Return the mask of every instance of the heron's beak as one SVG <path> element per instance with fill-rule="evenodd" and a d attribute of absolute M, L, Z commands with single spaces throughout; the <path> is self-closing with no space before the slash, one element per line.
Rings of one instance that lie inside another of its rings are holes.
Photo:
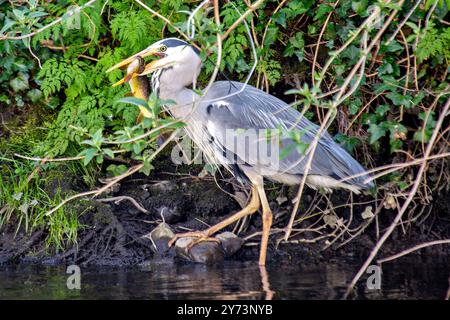
<path fill-rule="evenodd" d="M 141 56 L 143 58 L 154 55 L 159 55 L 158 49 L 154 48 L 146 48 L 140 52 L 120 62 L 107 70 L 106 73 L 108 73 L 114 70 L 119 68 L 123 68 L 129 65 L 137 56 Z"/>
<path fill-rule="evenodd" d="M 172 66 L 177 62 L 167 57 L 163 57 L 163 58 L 151 62 L 145 66 L 143 72 L 139 74 L 140 76 L 149 74 L 159 69 L 166 68 Z"/>
<path fill-rule="evenodd" d="M 131 73 L 133 74 L 128 74 L 122 79 L 112 85 L 112 87 L 115 87 L 121 85 L 125 83 L 127 83 L 133 78 L 139 75 L 138 73 Z"/>

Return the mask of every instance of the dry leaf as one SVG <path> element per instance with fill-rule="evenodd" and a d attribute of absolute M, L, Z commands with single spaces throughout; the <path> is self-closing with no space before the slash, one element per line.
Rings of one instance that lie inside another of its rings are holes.
<path fill-rule="evenodd" d="M 278 204 L 278 205 L 282 205 L 284 203 L 288 200 L 287 197 L 281 196 L 280 196 L 276 198 L 276 200 Z"/>
<path fill-rule="evenodd" d="M 337 228 L 339 224 L 337 219 L 336 216 L 332 215 L 325 215 L 323 219 L 326 225 L 327 225 L 333 228 Z"/>
<path fill-rule="evenodd" d="M 372 208 L 371 206 L 367 206 L 363 212 L 361 213 L 361 217 L 364 219 L 369 219 L 373 217 L 374 217 L 374 212 L 373 214 Z"/>
<path fill-rule="evenodd" d="M 384 203 L 384 207 L 387 209 L 395 209 L 397 208 L 397 204 L 395 200 L 394 196 L 390 195 L 391 196 L 388 196 Z"/>

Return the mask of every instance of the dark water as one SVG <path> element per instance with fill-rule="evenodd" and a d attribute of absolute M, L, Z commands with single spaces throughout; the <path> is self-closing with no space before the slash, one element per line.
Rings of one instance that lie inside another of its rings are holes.
<path fill-rule="evenodd" d="M 274 299 L 341 299 L 347 285 L 359 267 L 358 262 L 342 265 L 331 264 L 323 265 L 271 265 L 266 268 L 266 273 L 262 272 L 254 262 L 228 262 L 221 266 L 207 266 L 191 264 L 178 265 L 171 263 L 160 262 L 132 268 L 113 268 L 97 267 L 81 268 L 81 290 L 68 290 L 66 284 L 68 275 L 65 266 L 0 266 L 0 299 L 263 299 L 272 294 Z M 356 293 L 357 299 L 444 299 L 448 288 L 449 265 L 442 262 L 424 263 L 400 261 L 382 265 L 381 290 L 369 290 L 366 285 L 367 275 L 361 280 Z"/>

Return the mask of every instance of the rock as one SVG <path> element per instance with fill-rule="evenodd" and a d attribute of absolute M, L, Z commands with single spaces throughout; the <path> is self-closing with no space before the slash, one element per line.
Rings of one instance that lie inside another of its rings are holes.
<path fill-rule="evenodd" d="M 147 188 L 153 192 L 160 193 L 166 193 L 171 191 L 175 189 L 176 187 L 176 183 L 173 182 L 168 180 L 166 180 L 164 181 L 158 182 L 147 186 Z"/>
<path fill-rule="evenodd" d="M 175 248 L 177 256 L 189 261 L 205 264 L 209 265 L 218 263 L 223 262 L 224 258 L 224 253 L 220 244 L 216 242 L 210 241 L 204 241 L 199 243 L 195 245 L 189 250 L 187 250 L 188 245 L 196 238 L 188 237 L 178 239 L 175 244 Z"/>
<path fill-rule="evenodd" d="M 150 232 L 150 234 L 143 236 L 151 240 L 155 248 L 155 251 L 160 254 L 163 254 L 169 250 L 168 243 L 174 236 L 174 234 L 172 230 L 168 224 L 163 222 L 164 223 L 161 223 L 155 228 Z"/>
<path fill-rule="evenodd" d="M 236 253 L 242 246 L 244 242 L 245 241 L 234 234 L 235 233 L 229 232 L 224 232 L 217 235 L 216 238 L 220 240 L 220 243 L 226 257 L 229 257 Z"/>
<path fill-rule="evenodd" d="M 157 209 L 159 215 L 166 223 L 173 224 L 183 221 L 185 218 L 185 214 L 178 209 L 178 207 L 171 208 L 171 207 L 166 206 L 162 206 Z"/>

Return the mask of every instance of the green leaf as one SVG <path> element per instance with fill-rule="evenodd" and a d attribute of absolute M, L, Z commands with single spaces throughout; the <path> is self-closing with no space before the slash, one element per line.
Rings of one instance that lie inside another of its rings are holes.
<path fill-rule="evenodd" d="M 316 11 L 316 14 L 314 18 L 314 20 L 318 20 L 323 17 L 328 13 L 332 11 L 333 11 L 333 7 L 331 5 L 323 3 L 322 5 L 321 3 Z"/>
<path fill-rule="evenodd" d="M 391 92 L 385 95 L 387 97 L 392 100 L 393 104 L 399 106 L 403 105 L 407 108 L 409 108 L 411 105 L 411 97 L 407 95 L 405 96 L 402 94 L 395 92 Z"/>
<path fill-rule="evenodd" d="M 13 20 L 6 18 L 5 17 L 5 21 L 3 26 L 1 30 L 0 29 L 0 34 L 2 34 L 12 27 L 13 26 L 17 24 L 17 22 Z"/>
<path fill-rule="evenodd" d="M 154 167 L 146 157 L 144 160 L 144 164 L 140 171 L 141 172 L 148 176 L 150 173 L 154 168 Z"/>
<path fill-rule="evenodd" d="M 131 104 L 133 105 L 142 107 L 147 108 L 148 106 L 147 102 L 145 100 L 134 97 L 126 97 L 124 98 L 118 99 L 116 103 L 124 103 Z"/>
<path fill-rule="evenodd" d="M 27 92 L 27 96 L 31 101 L 31 102 L 35 103 L 37 102 L 41 99 L 43 95 L 41 90 L 37 89 L 33 89 Z"/>
<path fill-rule="evenodd" d="M 123 164 L 119 165 L 112 164 L 108 166 L 106 170 L 109 172 L 110 172 L 115 176 L 121 175 L 127 171 L 127 167 L 124 165 Z"/>
<path fill-rule="evenodd" d="M 97 149 L 93 148 L 90 148 L 85 151 L 84 165 L 86 166 L 92 159 L 93 159 L 97 152 Z"/>
<path fill-rule="evenodd" d="M 20 72 L 18 76 L 10 81 L 9 83 L 12 88 L 15 91 L 13 92 L 17 92 L 25 90 L 29 88 L 28 76 L 21 72 Z"/>
<path fill-rule="evenodd" d="M 431 136 L 428 131 L 427 129 L 423 130 L 423 127 L 419 127 L 413 136 L 413 140 L 419 142 L 424 142 L 424 143 L 428 142 Z"/>
<path fill-rule="evenodd" d="M 368 1 L 366 0 L 362 0 L 360 1 L 352 1 L 352 8 L 358 15 L 362 16 L 366 15 L 367 12 L 366 11 L 368 3 Z"/>
<path fill-rule="evenodd" d="M 371 134 L 369 143 L 372 144 L 373 144 L 386 134 L 386 129 L 379 125 L 374 124 L 370 124 L 368 131 Z"/>
<path fill-rule="evenodd" d="M 40 11 L 36 11 L 31 13 L 26 17 L 29 19 L 35 18 L 39 18 L 45 16 L 49 15 L 48 14 L 44 12 Z"/>
<path fill-rule="evenodd" d="M 108 148 L 104 148 L 106 149 L 102 149 L 102 150 L 108 157 L 113 158 L 114 158 L 114 154 L 112 150 Z"/>
<path fill-rule="evenodd" d="M 386 49 L 387 52 L 400 52 L 404 50 L 404 47 L 399 43 L 395 40 L 394 40 L 390 42 Z"/>

